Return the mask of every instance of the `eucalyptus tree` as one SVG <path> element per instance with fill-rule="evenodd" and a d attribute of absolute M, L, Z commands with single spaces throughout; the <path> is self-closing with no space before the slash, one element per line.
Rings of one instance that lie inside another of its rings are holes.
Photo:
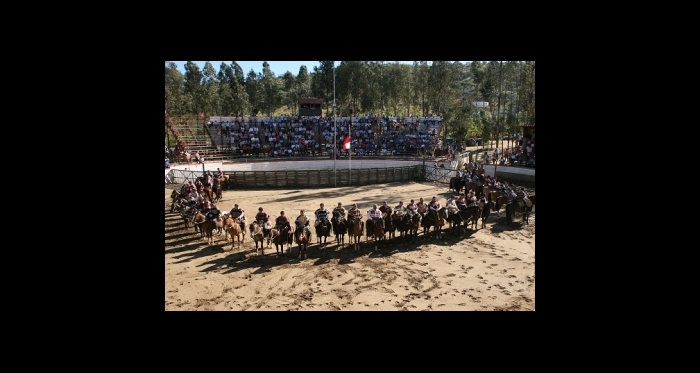
<path fill-rule="evenodd" d="M 330 114 L 330 108 L 332 107 L 333 95 L 333 87 L 334 61 L 319 61 L 319 66 L 314 68 L 314 74 L 312 77 L 312 91 L 314 95 L 323 98 L 326 109 L 326 117 Z"/>
<path fill-rule="evenodd" d="M 299 98 L 303 97 L 307 97 L 311 95 L 311 79 L 309 74 L 308 69 L 305 65 L 301 65 L 298 73 L 296 77 L 296 80 Z"/>
<path fill-rule="evenodd" d="M 284 99 L 283 104 L 292 115 L 297 115 L 298 103 L 299 94 L 297 81 L 295 76 L 290 72 L 288 71 L 281 77 L 284 94 Z"/>
<path fill-rule="evenodd" d="M 522 79 L 521 88 L 523 101 L 522 106 L 524 113 L 523 121 L 525 125 L 535 125 L 535 61 L 525 61 L 522 70 Z"/>
<path fill-rule="evenodd" d="M 261 80 L 263 91 L 262 90 L 263 96 L 264 104 L 267 109 L 268 116 L 272 117 L 273 107 L 276 109 L 280 102 L 279 98 L 279 93 L 278 84 L 274 72 L 272 72 L 268 63 L 265 60 L 262 65 L 262 71 Z"/>
<path fill-rule="evenodd" d="M 205 106 L 205 99 L 203 85 L 203 73 L 195 63 L 188 60 L 184 67 L 185 68 L 184 81 L 184 96 L 185 112 L 192 114 L 196 114 L 204 111 Z"/>
<path fill-rule="evenodd" d="M 365 75 L 368 71 L 367 66 L 360 61 L 342 61 L 337 69 L 336 85 L 336 89 L 340 96 L 342 108 L 341 112 L 343 116 L 358 116 L 361 108 L 360 102 L 363 93 L 366 89 L 366 83 L 368 80 Z"/>
<path fill-rule="evenodd" d="M 429 80 L 429 67 L 426 61 L 414 61 L 413 65 L 414 75 L 414 91 L 416 95 L 420 98 L 421 108 L 421 116 L 427 116 L 427 110 L 426 97 L 428 92 Z"/>
<path fill-rule="evenodd" d="M 169 62 L 165 69 L 165 109 L 172 115 L 177 115 L 186 114 L 184 102 L 184 75 L 178 70 L 177 65 L 173 62 Z"/>
<path fill-rule="evenodd" d="M 452 65 L 449 61 L 433 61 L 433 62 L 429 69 L 429 75 L 428 79 L 429 85 L 429 104 L 432 112 L 436 115 L 443 115 L 447 108 L 447 104 L 453 91 L 451 88 L 451 83 L 454 78 L 454 73 Z"/>
<path fill-rule="evenodd" d="M 216 71 L 211 63 L 207 60 L 203 69 L 203 98 L 204 112 L 213 115 L 221 115 L 222 109 L 218 90 L 219 82 Z"/>
<path fill-rule="evenodd" d="M 231 96 L 232 100 L 231 104 L 234 114 L 238 114 L 243 115 L 250 112 L 250 106 L 248 94 L 245 86 L 246 82 L 245 76 L 242 69 L 238 63 L 232 60 L 231 67 L 232 73 L 229 82 L 231 89 Z"/>
<path fill-rule="evenodd" d="M 399 108 L 401 104 L 406 105 L 405 97 L 405 93 L 408 89 L 408 66 L 403 66 L 397 62 L 384 67 L 386 68 L 386 93 L 388 106 L 391 108 L 391 112 L 393 116 L 397 116 L 401 113 Z"/>
<path fill-rule="evenodd" d="M 380 67 L 378 63 L 373 61 L 362 61 L 363 68 L 363 72 L 360 76 L 360 86 L 363 87 L 360 98 L 361 112 L 368 114 L 375 112 L 380 108 L 380 101 L 381 97 L 379 92 L 380 88 Z"/>
<path fill-rule="evenodd" d="M 248 101 L 250 113 L 256 116 L 264 106 L 263 87 L 262 74 L 256 74 L 252 68 L 248 73 L 245 85 L 245 90 L 248 96 Z"/>

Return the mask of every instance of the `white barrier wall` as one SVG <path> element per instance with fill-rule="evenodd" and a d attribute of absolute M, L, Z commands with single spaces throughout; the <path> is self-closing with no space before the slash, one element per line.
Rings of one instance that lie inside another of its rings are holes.
<path fill-rule="evenodd" d="M 486 174 L 492 177 L 496 176 L 497 177 L 506 179 L 510 180 L 527 182 L 531 183 L 535 183 L 535 169 L 533 168 L 512 167 L 506 166 L 500 166 L 496 169 L 495 165 L 484 165 L 484 170 Z M 497 175 L 494 175 L 494 172 L 497 172 Z"/>

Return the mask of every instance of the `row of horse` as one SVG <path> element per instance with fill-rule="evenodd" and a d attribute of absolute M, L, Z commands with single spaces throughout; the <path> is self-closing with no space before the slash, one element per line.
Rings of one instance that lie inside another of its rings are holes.
<path fill-rule="evenodd" d="M 429 229 L 433 228 L 433 237 L 443 238 L 442 230 L 444 225 L 449 223 L 453 234 L 461 235 L 461 225 L 476 230 L 481 219 L 481 228 L 484 228 L 491 210 L 499 211 L 501 205 L 506 205 L 506 221 L 510 222 L 515 212 L 521 212 L 525 224 L 534 204 L 535 196 L 529 197 L 533 205 L 520 207 L 517 202 L 509 203 L 505 196 L 497 195 L 494 201 L 490 192 L 488 202 L 451 213 L 444 207 L 436 211 L 419 210 L 418 212 L 393 215 L 391 209 L 380 219 L 375 222 L 363 221 L 360 215 L 347 219 L 336 211 L 330 221 L 322 220 L 315 227 L 318 245 L 322 247 L 326 245 L 326 238 L 334 234 L 336 245 L 345 246 L 345 235 L 349 235 L 348 243 L 353 245 L 357 251 L 364 235 L 373 242 L 376 251 L 378 244 L 386 244 L 388 239 L 395 238 L 398 230 L 399 237 L 415 241 L 421 228 L 426 239 L 431 237 Z M 226 241 L 231 237 L 233 250 L 237 241 L 239 249 L 245 240 L 245 224 L 227 213 L 221 214 L 213 220 L 208 220 L 202 212 L 184 203 L 173 203 L 172 212 L 176 207 L 184 220 L 186 229 L 193 225 L 195 232 L 199 231 L 202 238 L 207 238 L 209 245 L 214 243 L 214 231 L 217 231 L 219 236 L 223 233 Z M 273 242 L 278 255 L 284 252 L 285 245 L 288 252 L 294 241 L 299 245 L 299 256 L 305 255 L 311 239 L 311 231 L 298 223 L 294 229 L 278 226 L 272 227 L 268 222 L 252 222 L 248 227 L 251 237 L 255 243 L 257 255 L 259 249 L 264 254 L 264 243 L 266 239 L 268 249 Z"/>

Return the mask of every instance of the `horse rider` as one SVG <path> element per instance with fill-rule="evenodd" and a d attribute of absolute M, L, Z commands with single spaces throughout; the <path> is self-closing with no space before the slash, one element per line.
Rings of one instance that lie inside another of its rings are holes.
<path fill-rule="evenodd" d="M 529 201 L 527 197 L 529 197 L 528 196 L 523 186 L 516 192 L 516 198 L 518 201 L 521 207 L 527 202 Z"/>
<path fill-rule="evenodd" d="M 437 212 L 441 207 L 440 203 L 434 195 L 431 200 L 428 204 L 428 206 L 427 206 L 429 211 L 435 211 L 437 215 Z"/>
<path fill-rule="evenodd" d="M 223 176 L 223 172 L 219 169 L 221 168 L 217 168 L 217 170 L 214 174 L 214 175 L 215 178 L 219 178 Z"/>
<path fill-rule="evenodd" d="M 403 201 L 400 201 L 398 205 L 394 207 L 392 217 L 395 220 L 397 220 L 401 218 L 406 213 L 404 204 L 403 206 Z"/>
<path fill-rule="evenodd" d="M 409 204 L 407 204 L 405 209 L 408 214 L 411 215 L 415 214 L 417 207 L 413 199 L 411 199 Z"/>
<path fill-rule="evenodd" d="M 284 211 L 280 211 L 280 216 L 277 217 L 275 221 L 276 225 L 278 228 L 278 230 L 281 230 L 281 227 L 286 227 L 287 231 L 290 232 L 291 230 L 291 226 L 288 218 L 284 215 Z"/>
<path fill-rule="evenodd" d="M 201 212 L 202 211 L 205 209 L 205 202 L 204 197 L 200 195 L 197 199 L 197 201 L 195 205 L 195 208 Z"/>
<path fill-rule="evenodd" d="M 384 201 L 382 205 L 382 206 L 379 207 L 379 209 L 382 213 L 382 217 L 386 217 L 387 212 L 388 214 L 389 208 L 389 207 L 386 201 Z"/>
<path fill-rule="evenodd" d="M 357 203 L 353 203 L 352 207 L 348 210 L 348 218 L 353 222 L 356 217 L 360 217 L 360 211 L 357 207 Z"/>
<path fill-rule="evenodd" d="M 466 198 L 467 206 L 467 207 L 471 207 L 476 206 L 476 198 L 474 194 L 474 192 L 470 192 L 468 197 Z"/>
<path fill-rule="evenodd" d="M 479 202 L 481 208 L 488 203 L 486 199 L 486 197 L 484 193 L 481 193 L 480 197 L 478 201 L 478 204 Z"/>
<path fill-rule="evenodd" d="M 259 207 L 258 212 L 255 217 L 255 219 L 262 227 L 264 224 L 269 222 L 269 215 L 265 212 L 264 212 L 262 207 Z"/>
<path fill-rule="evenodd" d="M 246 220 L 245 213 L 243 209 L 239 207 L 239 204 L 235 203 L 233 208 L 230 211 L 230 216 L 235 219 L 239 219 L 242 230 L 242 232 L 245 236 L 245 230 Z"/>
<path fill-rule="evenodd" d="M 464 193 L 460 193 L 460 195 L 457 201 L 456 200 L 456 204 L 459 210 L 463 211 L 467 211 L 467 201 Z"/>
<path fill-rule="evenodd" d="M 203 186 L 203 184 L 200 178 L 197 178 L 197 179 L 194 184 L 198 192 L 202 190 Z"/>
<path fill-rule="evenodd" d="M 314 214 L 315 216 L 315 228 L 322 221 L 327 221 L 329 212 L 328 211 L 324 206 L 324 203 L 320 203 L 320 208 L 316 210 Z"/>
<path fill-rule="evenodd" d="M 416 203 L 416 208 L 419 213 L 422 210 L 427 209 L 427 205 L 424 202 L 423 198 L 421 196 L 418 203 Z"/>
<path fill-rule="evenodd" d="M 454 196 L 449 196 L 451 197 L 448 197 L 446 204 L 447 209 L 449 213 L 454 214 L 458 212 L 460 210 L 459 209 L 456 202 L 454 198 Z"/>
<path fill-rule="evenodd" d="M 211 201 L 206 201 L 204 205 L 204 210 L 201 212 L 206 215 L 205 216 L 207 221 L 213 220 L 217 218 L 219 216 L 220 212 L 220 211 L 217 207 L 212 205 Z"/>
<path fill-rule="evenodd" d="M 189 185 L 188 183 L 184 183 L 180 189 L 180 196 L 185 197 L 189 194 L 190 190 Z"/>
<path fill-rule="evenodd" d="M 300 210 L 300 215 L 295 219 L 295 223 L 297 227 L 304 227 L 305 232 L 309 235 L 309 238 L 311 236 L 311 232 L 309 224 L 310 224 L 310 218 L 308 218 L 305 214 L 305 210 Z"/>
<path fill-rule="evenodd" d="M 371 236 L 375 222 L 382 218 L 382 212 L 381 210 L 377 208 L 377 204 L 373 204 L 373 208 L 369 210 L 368 211 L 367 216 L 368 214 L 367 227 L 367 236 Z"/>
<path fill-rule="evenodd" d="M 342 203 L 340 202 L 338 202 L 338 204 L 336 208 L 334 208 L 333 213 L 338 212 L 344 219 L 345 217 L 346 211 L 344 207 L 342 207 Z"/>

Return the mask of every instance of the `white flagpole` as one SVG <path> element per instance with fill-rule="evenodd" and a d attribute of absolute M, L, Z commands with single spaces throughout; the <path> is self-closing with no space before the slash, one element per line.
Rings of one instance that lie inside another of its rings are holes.
<path fill-rule="evenodd" d="M 350 185 L 351 171 L 351 151 L 350 153 L 351 147 L 351 140 L 352 142 L 351 131 L 350 133 L 352 122 L 351 124 L 352 116 L 349 124 L 348 127 L 348 135 L 350 140 L 349 147 L 347 150 L 348 151 L 349 165 L 349 173 L 348 177 L 349 183 Z"/>
<path fill-rule="evenodd" d="M 334 91 L 333 92 L 334 96 L 333 107 L 333 125 L 334 129 L 333 136 L 333 152 L 334 186 L 337 186 L 336 165 L 337 151 L 336 127 L 335 106 L 336 108 L 335 95 L 335 65 L 333 71 L 333 87 Z"/>

